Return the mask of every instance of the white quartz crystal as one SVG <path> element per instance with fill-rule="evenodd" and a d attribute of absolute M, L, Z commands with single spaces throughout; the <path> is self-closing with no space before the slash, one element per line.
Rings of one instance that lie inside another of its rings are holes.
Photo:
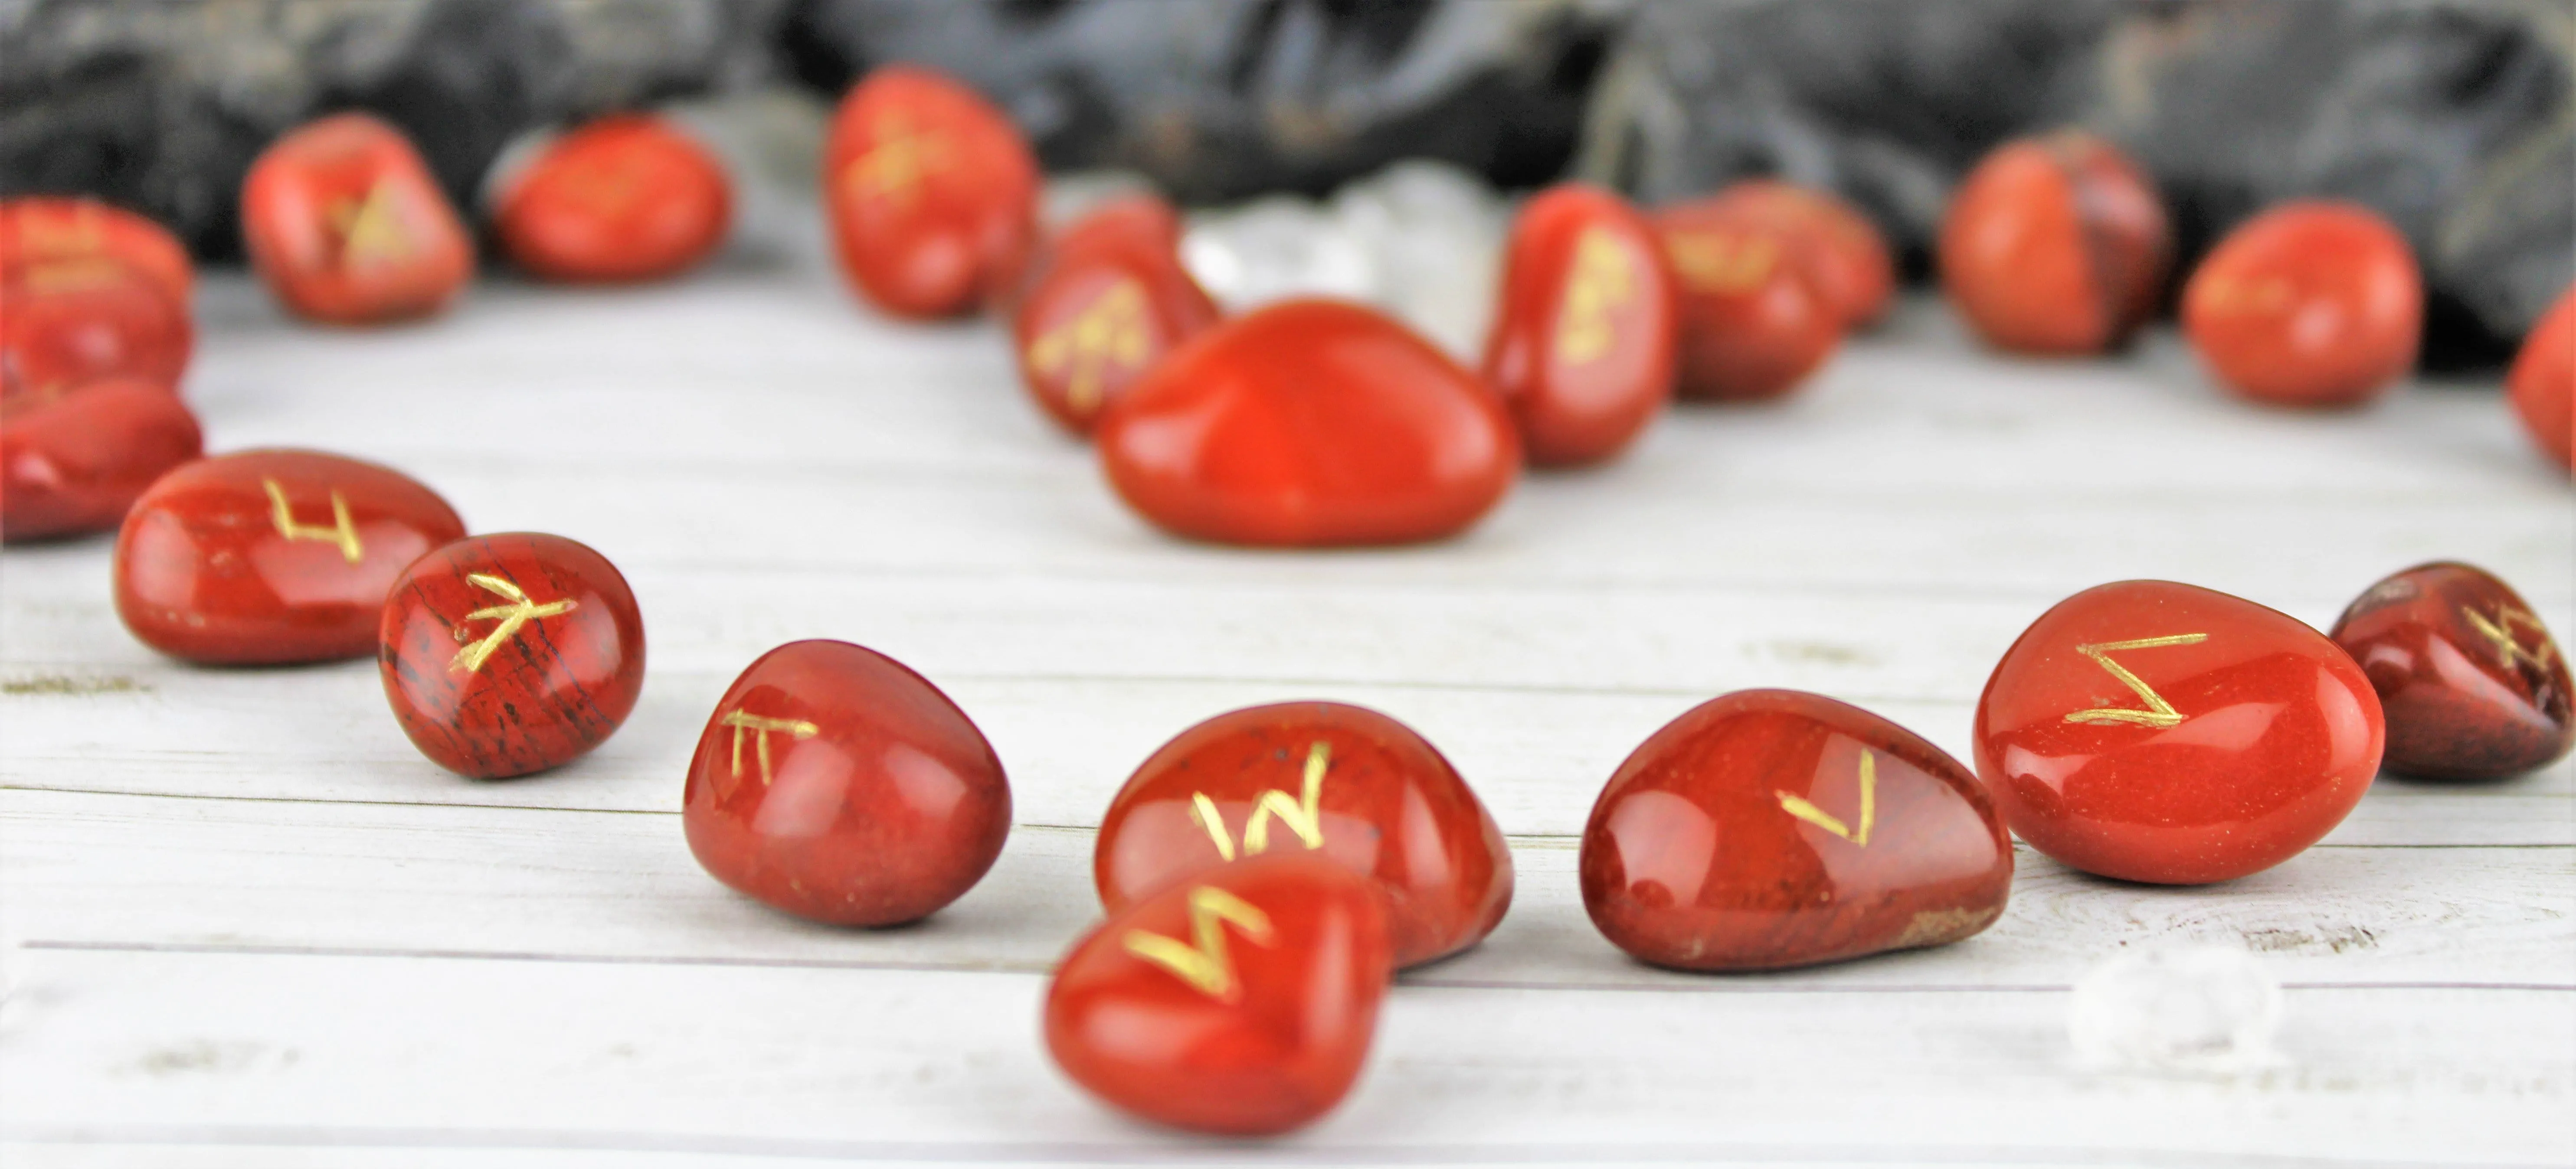
<path fill-rule="evenodd" d="M 2282 989 L 2254 955 L 2238 948 L 2215 945 L 2193 945 L 2126 952 L 2095 967 L 2074 987 L 2067 1024 L 2078 1065 L 2090 1070 L 2196 1075 L 2224 1075 L 2258 1070 L 2280 1063 L 2273 1044 L 2283 1011 Z"/>

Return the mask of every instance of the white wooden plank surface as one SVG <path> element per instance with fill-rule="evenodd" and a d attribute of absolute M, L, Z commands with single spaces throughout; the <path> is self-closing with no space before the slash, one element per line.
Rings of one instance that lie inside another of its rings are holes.
<path fill-rule="evenodd" d="M 393 462 L 440 488 L 478 529 L 550 529 L 600 547 L 634 582 L 649 626 L 651 677 L 634 721 L 594 757 L 544 777 L 472 784 L 420 760 L 385 714 L 371 663 L 223 672 L 158 660 L 114 623 L 103 540 L 0 554 L 0 931 L 18 988 L 0 1008 L 0 1155 L 13 1165 L 748 1165 L 802 1159 L 903 1163 L 1711 1161 L 1744 1164 L 2569 1164 L 2576 1142 L 2576 776 L 2569 767 L 2467 788 L 2384 779 L 2328 843 L 2267 874 L 2201 890 L 2094 881 L 2026 852 L 2011 911 L 1992 932 L 1951 948 L 1765 977 L 1684 977 L 1628 963 L 1590 930 L 1573 889 L 1573 843 L 1597 786 L 1637 740 L 1697 700 L 1745 685 L 1795 685 L 1866 703 L 1959 753 L 1984 672 L 2026 622 L 2064 593 L 2121 576 L 2170 576 L 2240 593 L 2321 624 L 2378 575 L 2427 558 L 2465 557 L 2514 579 L 2560 632 L 2576 631 L 2576 514 L 2566 482 L 2528 453 L 2489 385 L 2411 385 L 2374 410 L 2322 416 L 2254 412 L 2209 391 L 2169 334 L 2110 362 L 2017 362 L 1973 352 L 1938 305 L 1919 300 L 1778 408 L 1678 410 L 1628 460 L 1597 474 L 1531 476 L 1483 528 L 1441 547 L 1311 554 L 1247 552 L 1166 542 L 1117 507 L 1088 457 L 1022 404 L 991 326 L 896 326 L 860 311 L 816 261 L 809 219 L 758 217 L 727 263 L 674 288 L 580 293 L 488 281 L 452 316 L 414 329 L 356 334 L 288 325 L 237 275 L 207 279 L 190 390 L 216 448 L 309 444 Z M 1514 913 L 1485 948 L 1403 979 L 1361 1090 L 1323 1126 L 1274 1146 L 1195 1143 L 1095 1109 L 1046 1065 L 1034 1027 L 1044 968 L 1090 917 L 1088 831 L 1131 766 L 1188 722 L 1248 702 L 1319 696 L 1368 703 L 1418 726 L 1459 763 L 1511 834 L 1522 880 Z M 675 819 L 686 752 L 730 674 L 773 643 L 807 635 L 857 639 L 922 668 L 980 720 L 1011 770 L 1021 825 L 991 879 L 931 923 L 895 931 L 824 930 L 737 899 L 694 869 Z M 2111 953 L 2178 940 L 2247 946 L 2292 988 L 2282 1068 L 2223 1081 L 2076 1072 L 2063 1033 L 2066 987 Z"/>

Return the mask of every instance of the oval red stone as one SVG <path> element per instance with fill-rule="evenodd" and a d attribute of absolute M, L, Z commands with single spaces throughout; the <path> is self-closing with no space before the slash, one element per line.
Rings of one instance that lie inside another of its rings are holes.
<path fill-rule="evenodd" d="M 702 262 L 722 240 L 731 217 L 731 188 L 722 165 L 708 149 L 663 118 L 631 114 L 598 118 L 556 139 L 516 177 L 498 201 L 496 225 L 502 243 L 518 266 L 547 279 L 574 282 L 648 281 L 673 276 Z"/>
<path fill-rule="evenodd" d="M 1952 302 L 1975 330 L 1997 348 L 2043 354 L 2091 354 L 2119 345 L 2154 312 L 2170 260 L 2171 234 L 2159 196 L 2144 173 L 2109 142 L 2077 130 L 2006 143 L 1992 151 L 1954 190 L 1940 226 L 1937 248 L 1942 280 Z"/>
<path fill-rule="evenodd" d="M 1754 179 L 1737 182 L 1720 191 L 1713 201 L 1715 209 L 1802 235 L 1810 241 L 1810 274 L 1820 294 L 1836 308 L 1846 327 L 1865 326 L 1883 315 L 1893 297 L 1897 281 L 1896 267 L 1882 234 L 1865 214 L 1832 192 L 1773 179 Z"/>
<path fill-rule="evenodd" d="M 1510 408 L 1529 460 L 1535 465 L 1571 465 L 1603 460 L 1626 448 L 1665 405 L 1672 395 L 1676 367 L 1673 281 L 1652 228 L 1620 197 L 1583 184 L 1563 184 L 1534 196 L 1516 216 L 1506 250 L 1502 288 L 1483 363 L 1483 376 Z"/>
<path fill-rule="evenodd" d="M 200 456 L 202 433 L 192 412 L 165 388 L 140 381 L 96 382 L 58 398 L 0 397 L 0 540 L 14 542 L 114 530 L 146 488 L 171 469 Z"/>
<path fill-rule="evenodd" d="M 1076 434 L 1089 433 L 1103 408 L 1177 346 L 1220 320 L 1220 310 L 1181 265 L 1177 251 L 1179 227 L 1176 215 L 1159 198 L 1137 197 L 1115 201 L 1078 220 L 1056 243 L 1017 303 L 1013 335 L 1023 384 L 1048 415 Z"/>
<path fill-rule="evenodd" d="M 1499 402 L 1479 379 L 1404 327 L 1369 309 L 1330 301 L 1283 302 L 1224 322 L 1173 353 L 1110 406 L 1096 432 L 1104 467 L 1118 493 L 1144 517 L 1177 535 L 1230 543 L 1282 546 L 1386 544 L 1437 539 L 1464 530 L 1497 504 L 1518 473 L 1519 444 Z"/>
<path fill-rule="evenodd" d="M 741 892 L 789 913 L 837 924 L 879 926 L 918 920 L 955 900 L 978 882 L 1001 852 L 1011 826 L 1011 793 L 1000 761 L 969 717 L 931 683 L 884 655 L 843 641 L 811 640 L 780 645 L 750 664 L 716 705 L 688 770 L 683 825 L 692 853 L 709 873 Z"/>
<path fill-rule="evenodd" d="M 1408 967 L 1463 951 L 1489 934 L 1508 909 L 1514 883 L 1509 851 L 1490 815 L 1448 761 L 1413 729 L 1376 711 L 1332 702 L 1293 702 L 1254 707 L 1216 716 L 1186 730 L 1146 759 L 1114 799 L 1102 821 L 1093 870 L 1102 900 L 1113 913 L 1156 890 L 1238 859 L 1274 851 L 1320 855 L 1375 879 L 1385 891 L 1394 962 Z"/>
<path fill-rule="evenodd" d="M 407 736 L 432 762 L 472 778 L 505 778 L 558 766 L 584 755 L 612 735 L 632 710 L 644 679 L 645 645 L 640 615 L 625 579 L 607 559 L 580 543 L 546 533 L 508 533 L 461 538 L 422 556 L 403 572 L 382 607 L 378 633 L 380 674 L 389 704 Z"/>
<path fill-rule="evenodd" d="M 150 218 L 90 199 L 39 196 L 0 200 L 0 280 L 11 280 L 27 269 L 44 265 L 109 258 L 133 269 L 160 288 L 170 302 L 186 310 L 192 295 L 193 266 L 186 249 L 174 235 Z"/>
<path fill-rule="evenodd" d="M 390 468 L 329 454 L 291 450 L 254 450 L 193 462 L 157 480 L 135 503 L 120 530 L 115 553 L 115 595 L 119 615 L 138 639 L 166 654 L 210 664 L 261 664 L 318 661 L 367 655 L 375 648 L 377 621 L 394 581 L 414 559 L 465 531 L 455 512 L 430 489 Z"/>
<path fill-rule="evenodd" d="M 2553 304 L 2527 336 L 2508 375 L 2509 401 L 2535 444 L 2564 467 L 2571 467 L 2571 449 L 2576 449 L 2576 287 L 2572 287 Z"/>
<path fill-rule="evenodd" d="M 1832 354 L 1842 335 L 1844 310 L 1827 299 L 1813 276 L 1813 245 L 1801 233 L 1749 216 L 1712 198 L 1659 209 L 1654 220 L 1676 281 L 1679 349 L 1678 392 L 1682 397 L 1718 400 L 1758 400 L 1783 396 L 1802 382 Z"/>
<path fill-rule="evenodd" d="M 101 254 L 75 259 L 52 260 L 20 266 L 0 286 L 0 397 L 53 397 L 96 381 L 133 379 L 174 390 L 191 356 L 193 330 L 185 302 L 171 298 L 159 278 L 114 256 Z"/>
<path fill-rule="evenodd" d="M 2361 205 L 2332 201 L 2299 201 L 2272 208 L 2230 231 L 2198 266 L 2185 288 L 2181 308 L 2183 326 L 2200 358 L 2222 384 L 2251 399 L 2285 406 L 2352 405 L 2378 395 L 2412 366 L 2422 330 L 2424 299 L 2422 281 L 2408 243 L 2385 219 Z"/>
<path fill-rule="evenodd" d="M 1273 853 L 1214 869 L 1117 911 L 1075 945 L 1058 967 L 1045 1003 L 1045 1034 L 1050 1054 L 1072 1079 L 1111 1104 L 1160 1123 L 1211 1133 L 1258 1136 L 1292 1130 L 1323 1116 L 1349 1091 L 1365 1060 L 1392 967 L 1377 888 L 1339 864 L 1302 853 Z"/>
<path fill-rule="evenodd" d="M 1003 114 L 970 89 L 936 72 L 915 66 L 893 65 L 874 70 L 845 96 L 834 117 L 825 151 L 822 193 L 842 267 L 855 288 L 885 311 L 912 317 L 938 317 L 973 311 L 1016 285 L 1036 233 L 1037 163 L 1024 137 Z"/>
<path fill-rule="evenodd" d="M 2330 640 L 2293 618 L 2225 593 L 2164 581 L 2129 581 L 2097 586 L 2059 602 L 2024 632 L 1998 663 L 1978 704 L 1975 726 L 1977 769 L 2013 831 L 2037 849 L 2075 868 L 2120 879 L 2171 884 L 2219 882 L 2269 868 L 2304 850 L 2341 822 L 2367 790 L 2383 754 L 2384 726 L 2380 703 L 2362 669 Z"/>
<path fill-rule="evenodd" d="M 413 145 L 398 129 L 369 115 L 343 112 L 310 123 L 274 141 L 254 162 L 243 183 L 240 211 L 249 258 L 272 293 L 297 316 L 335 324 L 361 324 L 423 316 L 439 311 L 464 287 L 474 271 L 473 247 L 464 226 Z"/>
<path fill-rule="evenodd" d="M 1960 940 L 1988 928 L 2006 907 L 2014 865 L 2010 838 L 1983 788 L 1963 766 L 1922 738 L 1870 712 L 1822 696 L 1787 690 L 1752 690 L 1707 701 L 1659 730 L 1631 754 L 1601 791 L 1585 829 L 1579 866 L 1584 902 L 1595 924 L 1614 944 L 1646 962 L 1693 970 L 1747 970 L 1799 966 Z"/>
<path fill-rule="evenodd" d="M 2576 743 L 2576 718 L 2571 718 L 2570 672 L 2563 654 L 2536 613 L 2511 587 L 2491 574 L 2464 563 L 2432 563 L 2411 568 L 2378 582 L 2347 607 L 2330 635 L 2363 668 L 2380 699 L 2386 721 L 2385 765 L 2395 771 L 2446 779 L 2487 779 L 2536 769 L 2563 757 Z"/>

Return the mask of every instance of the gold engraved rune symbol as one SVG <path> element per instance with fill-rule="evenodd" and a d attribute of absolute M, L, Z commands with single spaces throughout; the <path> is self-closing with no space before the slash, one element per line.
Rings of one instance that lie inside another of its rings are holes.
<path fill-rule="evenodd" d="M 1284 792 L 1273 788 L 1261 793 L 1244 833 L 1242 855 L 1255 855 L 1266 851 L 1269 841 L 1269 822 L 1274 816 L 1292 830 L 1309 850 L 1320 849 L 1324 842 L 1318 804 L 1330 757 L 1329 743 L 1319 740 L 1312 743 L 1304 765 L 1301 798 L 1293 800 Z M 1236 860 L 1237 850 L 1229 838 L 1215 803 L 1204 792 L 1193 792 L 1191 816 L 1207 831 L 1224 860 Z"/>
<path fill-rule="evenodd" d="M 349 564 L 358 564 L 363 557 L 364 550 L 343 497 L 336 489 L 328 493 L 334 520 L 330 527 L 301 524 L 296 521 L 284 489 L 275 479 L 263 477 L 262 484 L 271 504 L 271 519 L 276 530 L 289 541 L 306 540 L 334 543 Z"/>
<path fill-rule="evenodd" d="M 1867 847 L 1874 826 L 1876 772 L 1873 754 L 1865 748 L 1861 753 L 1858 767 L 1859 809 L 1856 829 L 1807 800 L 1783 790 L 1775 790 L 1775 795 L 1781 807 L 1794 817 L 1812 824 L 1859 847 Z"/>
<path fill-rule="evenodd" d="M 733 728 L 731 748 L 731 777 L 738 782 L 741 777 L 743 737 L 748 730 L 754 738 L 756 760 L 763 787 L 769 786 L 774 778 L 768 736 L 774 732 L 787 734 L 797 741 L 812 738 L 820 731 L 814 722 L 758 716 L 738 708 L 719 719 L 719 724 Z"/>
<path fill-rule="evenodd" d="M 483 638 L 459 651 L 451 663 L 451 669 L 462 672 L 477 672 L 504 641 L 511 640 L 529 621 L 572 611 L 577 603 L 570 597 L 540 605 L 531 601 L 518 585 L 508 579 L 484 573 L 473 573 L 466 576 L 469 582 L 506 600 L 509 604 L 487 607 L 468 613 L 455 627 L 455 635 L 460 642 L 468 636 L 463 623 L 480 620 L 498 620 L 498 624 Z"/>
<path fill-rule="evenodd" d="M 1139 929 L 1131 929 L 1121 938 L 1125 951 L 1170 973 L 1206 995 L 1231 1004 L 1239 995 L 1239 983 L 1228 953 L 1223 927 L 1230 923 L 1254 943 L 1267 947 L 1275 944 L 1275 931 L 1266 913 L 1233 894 L 1212 886 L 1198 886 L 1189 891 L 1187 902 L 1193 941 L 1187 942 Z"/>
<path fill-rule="evenodd" d="M 1142 288 L 1134 279 L 1121 279 L 1083 308 L 1073 319 L 1036 338 L 1029 351 L 1032 367 L 1049 377 L 1070 374 L 1066 383 L 1066 403 L 1079 413 L 1088 414 L 1099 406 L 1103 394 L 1103 381 L 1113 370 L 1141 368 L 1146 358 L 1145 303 Z"/>
<path fill-rule="evenodd" d="M 1556 342 L 1557 355 L 1567 363 L 1578 365 L 1594 361 L 1609 351 L 1614 339 L 1610 311 L 1631 301 L 1635 295 L 1635 275 L 1626 252 L 1608 231 L 1596 226 L 1587 230 L 1578 240 L 1559 320 Z"/>
<path fill-rule="evenodd" d="M 1747 292 L 1768 278 L 1778 258 L 1779 245 L 1769 237 L 1740 235 L 1726 232 L 1680 233 L 1667 238 L 1667 252 L 1677 273 L 1687 284 L 1704 291 L 1732 294 Z"/>
<path fill-rule="evenodd" d="M 877 116 L 873 128 L 874 145 L 845 170 L 844 184 L 854 196 L 879 196 L 899 204 L 909 204 L 916 198 L 921 181 L 932 171 L 948 167 L 955 153 L 947 137 L 915 128 L 907 117 L 890 109 Z"/>
<path fill-rule="evenodd" d="M 2139 677 L 2106 655 L 2112 652 L 2196 644 L 2206 641 L 2208 636 L 2202 632 L 2116 642 L 2077 645 L 2077 651 L 2105 669 L 2147 703 L 2147 709 L 2111 707 L 2092 708 L 2066 714 L 2064 722 L 2094 725 L 2132 724 L 2162 729 L 2178 725 L 2185 718 Z"/>
<path fill-rule="evenodd" d="M 2501 663 L 2508 670 L 2516 668 L 2518 663 L 2528 663 L 2534 670 L 2547 671 L 2558 649 L 2544 626 L 2535 615 L 2499 601 L 2492 621 L 2469 606 L 2462 606 L 2461 612 L 2474 631 L 2494 645 Z M 2536 648 L 2526 648 L 2514 634 L 2518 626 L 2528 626 L 2538 637 Z"/>
<path fill-rule="evenodd" d="M 394 196 L 390 178 L 379 178 L 362 199 L 342 199 L 332 205 L 329 212 L 330 225 L 340 238 L 342 267 L 351 267 L 401 260 L 414 250 L 394 206 Z"/>

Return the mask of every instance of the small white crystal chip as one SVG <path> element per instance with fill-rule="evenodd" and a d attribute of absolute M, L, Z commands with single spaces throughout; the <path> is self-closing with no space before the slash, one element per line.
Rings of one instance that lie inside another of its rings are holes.
<path fill-rule="evenodd" d="M 2074 987 L 2067 1023 L 2078 1066 L 2091 1070 L 2177 1074 L 2226 1075 L 2259 1070 L 2279 1063 L 2273 1043 L 2283 1011 L 2282 988 L 2253 954 L 2234 947 L 2199 944 L 2126 952 L 2095 967 Z"/>

